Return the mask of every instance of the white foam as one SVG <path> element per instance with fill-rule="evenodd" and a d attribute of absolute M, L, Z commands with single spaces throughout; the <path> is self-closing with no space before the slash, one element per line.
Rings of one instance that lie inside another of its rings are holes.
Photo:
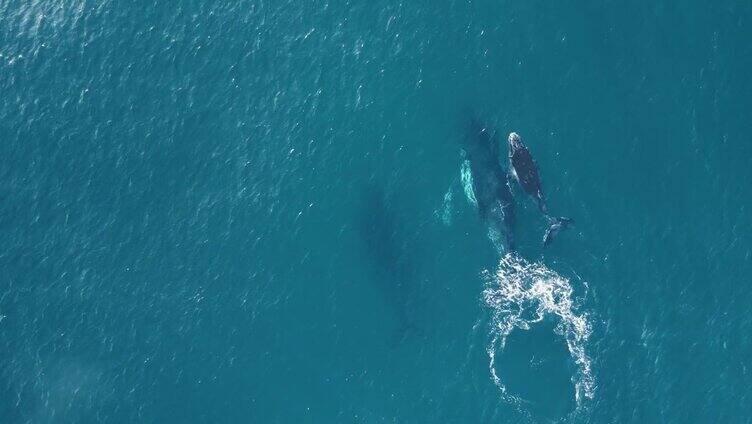
<path fill-rule="evenodd" d="M 591 327 L 586 313 L 576 313 L 577 306 L 573 299 L 573 289 L 570 281 L 551 270 L 541 263 L 531 263 L 515 254 L 508 254 L 501 259 L 495 273 L 485 272 L 486 287 L 483 293 L 484 302 L 491 308 L 492 314 L 490 341 L 488 348 L 490 373 L 494 382 L 501 391 L 503 398 L 512 403 L 519 405 L 521 400 L 507 391 L 503 378 L 496 365 L 495 356 L 504 349 L 507 338 L 515 329 L 528 330 L 534 324 L 540 322 L 548 316 L 556 321 L 555 333 L 565 339 L 568 350 L 577 368 L 577 374 L 572 377 L 577 405 L 582 406 L 583 398 L 592 399 L 595 393 L 595 383 L 592 373 L 592 365 L 586 351 L 587 342 L 591 332 Z"/>

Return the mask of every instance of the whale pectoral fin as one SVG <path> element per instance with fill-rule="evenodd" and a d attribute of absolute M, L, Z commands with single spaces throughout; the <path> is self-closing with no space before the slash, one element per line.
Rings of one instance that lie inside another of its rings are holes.
<path fill-rule="evenodd" d="M 510 165 L 508 171 L 508 180 L 513 180 L 519 183 L 519 179 L 517 174 L 513 166 Z"/>
<path fill-rule="evenodd" d="M 463 190 L 467 199 L 469 203 L 475 207 L 478 207 L 478 202 L 474 192 L 473 185 L 473 176 L 472 174 L 469 160 L 465 159 L 462 163 L 460 171 L 460 181 L 462 185 Z"/>

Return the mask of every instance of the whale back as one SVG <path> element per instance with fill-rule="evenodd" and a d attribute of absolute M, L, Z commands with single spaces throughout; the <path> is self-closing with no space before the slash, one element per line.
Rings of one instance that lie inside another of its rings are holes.
<path fill-rule="evenodd" d="M 525 192 L 532 195 L 538 195 L 542 190 L 540 177 L 537 166 L 528 149 L 520 142 L 510 147 L 510 161 L 519 182 Z"/>

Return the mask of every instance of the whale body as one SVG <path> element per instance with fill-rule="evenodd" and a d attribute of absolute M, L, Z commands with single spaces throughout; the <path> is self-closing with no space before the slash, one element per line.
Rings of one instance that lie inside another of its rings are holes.
<path fill-rule="evenodd" d="M 508 251 L 514 250 L 515 244 L 513 231 L 515 216 L 513 196 L 508 181 L 507 174 L 501 167 L 499 154 L 500 150 L 497 136 L 485 126 L 476 121 L 471 121 L 468 133 L 463 142 L 463 150 L 465 158 L 464 169 L 469 169 L 472 191 L 467 197 L 477 205 L 480 216 L 489 227 L 490 234 L 499 236 L 504 245 L 504 249 Z"/>
<path fill-rule="evenodd" d="M 567 228 L 573 223 L 572 219 L 564 217 L 553 217 L 548 213 L 548 209 L 542 187 L 540 175 L 537 165 L 527 147 L 523 144 L 522 139 L 516 132 L 511 132 L 508 137 L 509 157 L 509 166 L 510 172 L 525 192 L 536 200 L 539 209 L 549 222 L 549 226 L 546 231 L 543 240 L 543 245 L 547 246 L 560 231 Z"/>

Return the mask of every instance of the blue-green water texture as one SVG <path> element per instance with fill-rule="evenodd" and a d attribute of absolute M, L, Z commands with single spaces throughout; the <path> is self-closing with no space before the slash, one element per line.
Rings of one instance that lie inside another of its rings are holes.
<path fill-rule="evenodd" d="M 0 0 L 0 423 L 752 423 L 752 2 L 727 0 L 678 2 L 469 0 L 227 1 Z M 507 171 L 507 134 L 518 131 L 537 162 L 551 214 L 575 219 L 547 248 L 540 245 L 547 223 L 532 199 L 513 183 L 515 247 L 511 250 L 476 190 L 484 179 L 468 162 L 469 122 L 482 122 L 500 157 L 480 160 Z"/>

